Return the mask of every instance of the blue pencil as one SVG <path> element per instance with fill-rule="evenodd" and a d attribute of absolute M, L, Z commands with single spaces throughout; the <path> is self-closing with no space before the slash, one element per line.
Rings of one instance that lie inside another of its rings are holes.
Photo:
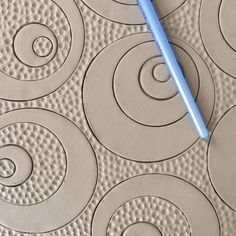
<path fill-rule="evenodd" d="M 140 8 L 155 41 L 157 45 L 161 52 L 164 61 L 168 68 L 169 72 L 184 103 L 187 109 L 187 110 L 191 117 L 200 137 L 204 139 L 208 137 L 208 131 L 201 116 L 196 104 L 193 98 L 189 88 L 186 82 L 182 72 L 173 52 L 163 29 L 160 22 L 151 0 L 136 0 Z"/>

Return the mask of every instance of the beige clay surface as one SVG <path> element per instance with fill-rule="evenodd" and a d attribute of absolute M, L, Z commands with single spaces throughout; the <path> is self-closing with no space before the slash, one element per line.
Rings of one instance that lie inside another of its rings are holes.
<path fill-rule="evenodd" d="M 236 236 L 236 158 L 234 146 L 236 142 L 236 22 L 236 4 L 234 0 L 152 0 L 154 4 L 178 61 L 210 133 L 208 140 L 200 140 L 173 84 L 159 51 L 153 41 L 135 0 L 0 0 L 0 236 Z"/>

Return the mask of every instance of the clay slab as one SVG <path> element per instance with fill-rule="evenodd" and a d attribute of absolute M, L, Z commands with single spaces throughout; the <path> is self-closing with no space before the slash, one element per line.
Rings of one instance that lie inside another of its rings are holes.
<path fill-rule="evenodd" d="M 174 86 L 159 51 L 156 47 L 134 0 L 0 0 L 0 236 L 161 236 L 236 236 L 236 180 L 235 167 L 236 163 L 234 145 L 236 138 L 235 122 L 236 118 L 236 66 L 235 16 L 236 4 L 234 0 L 152 0 L 169 38 L 171 45 L 210 133 L 208 140 L 199 140 L 190 119 Z"/>

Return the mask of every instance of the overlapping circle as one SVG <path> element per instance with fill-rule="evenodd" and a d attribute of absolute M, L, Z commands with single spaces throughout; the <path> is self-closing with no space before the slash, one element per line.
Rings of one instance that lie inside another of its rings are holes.
<path fill-rule="evenodd" d="M 179 154 L 191 146 L 198 138 L 183 104 L 180 97 L 167 73 L 160 54 L 151 38 L 149 34 L 137 34 L 121 39 L 114 43 L 97 56 L 87 71 L 86 77 L 83 88 L 84 110 L 89 123 L 94 133 L 101 143 L 113 152 L 126 158 L 138 161 L 157 161 L 166 159 Z M 214 104 L 214 87 L 210 73 L 206 65 L 199 55 L 190 47 L 183 42 L 173 38 L 171 41 L 173 48 L 197 103 L 207 124 L 210 120 Z"/>
<path fill-rule="evenodd" d="M 83 0 L 89 7 L 97 13 L 104 17 L 108 19 L 119 23 L 130 24 L 144 24 L 145 22 L 141 13 L 140 12 L 139 8 L 138 8 L 136 0 L 99 0 L 101 1 L 93 0 Z M 158 11 L 159 17 L 162 18 L 170 14 L 176 10 L 178 8 L 183 5 L 186 0 L 153 0 L 153 3 L 155 7 Z"/>
<path fill-rule="evenodd" d="M 202 2 L 200 18 L 200 25 L 201 33 L 204 45 L 209 55 L 216 64 L 223 70 L 227 73 L 236 78 L 236 69 L 235 65 L 236 55 L 236 30 L 235 23 L 236 17 L 235 12 L 236 8 L 236 4 L 234 0 L 214 0 L 210 1 L 204 0 Z"/>
<path fill-rule="evenodd" d="M 24 109 L 10 112 L 2 116 L 0 120 L 0 160 L 10 160 L 16 167 L 14 173 L 6 178 L 0 175 L 0 204 L 1 212 L 5 213 L 0 215 L 0 224 L 6 227 L 19 232 L 30 233 L 37 233 L 48 232 L 59 228 L 68 223 L 81 213 L 89 201 L 96 185 L 97 175 L 97 168 L 95 155 L 88 141 L 79 129 L 73 124 L 65 118 L 52 112 L 35 109 Z"/>
<path fill-rule="evenodd" d="M 201 192 L 191 185 L 173 176 L 161 175 L 156 174 L 154 175 L 146 175 L 132 178 L 120 184 L 111 190 L 103 199 L 99 204 L 94 215 L 92 225 L 92 235 L 101 236 L 122 235 L 131 236 L 133 232 L 137 231 L 137 227 L 142 230 L 144 234 L 139 233 L 136 235 L 147 235 L 147 232 L 152 232 L 152 235 L 178 235 L 215 236 L 220 236 L 218 218 L 212 206 L 205 196 Z"/>
<path fill-rule="evenodd" d="M 1 38 L 0 61 L 0 75 L 1 81 L 0 98 L 11 100 L 27 100 L 37 98 L 51 93 L 64 83 L 72 74 L 79 62 L 82 54 L 84 39 L 84 28 L 81 15 L 79 9 L 73 0 L 64 1 L 60 0 L 33 0 L 11 1 L 3 0 L 0 4 L 0 30 Z"/>
<path fill-rule="evenodd" d="M 236 107 L 233 107 L 223 116 L 217 125 L 212 135 L 208 150 L 208 166 L 211 180 L 214 187 L 216 191 L 223 200 L 232 208 L 236 211 L 236 178 L 235 165 L 236 167 L 235 151 L 234 147 L 236 138 L 235 129 L 234 130 L 236 115 Z"/>

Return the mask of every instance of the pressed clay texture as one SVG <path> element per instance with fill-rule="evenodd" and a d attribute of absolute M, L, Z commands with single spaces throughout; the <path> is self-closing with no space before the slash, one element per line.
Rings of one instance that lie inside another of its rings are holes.
<path fill-rule="evenodd" d="M 200 140 L 196 135 L 195 130 L 169 75 L 159 51 L 153 41 L 135 0 L 0 0 L 0 236 L 146 236 L 236 236 L 236 185 L 235 162 L 236 76 L 235 61 L 236 57 L 235 24 L 236 4 L 234 0 L 152 0 L 154 4 L 178 61 L 210 133 L 208 140 Z"/>

